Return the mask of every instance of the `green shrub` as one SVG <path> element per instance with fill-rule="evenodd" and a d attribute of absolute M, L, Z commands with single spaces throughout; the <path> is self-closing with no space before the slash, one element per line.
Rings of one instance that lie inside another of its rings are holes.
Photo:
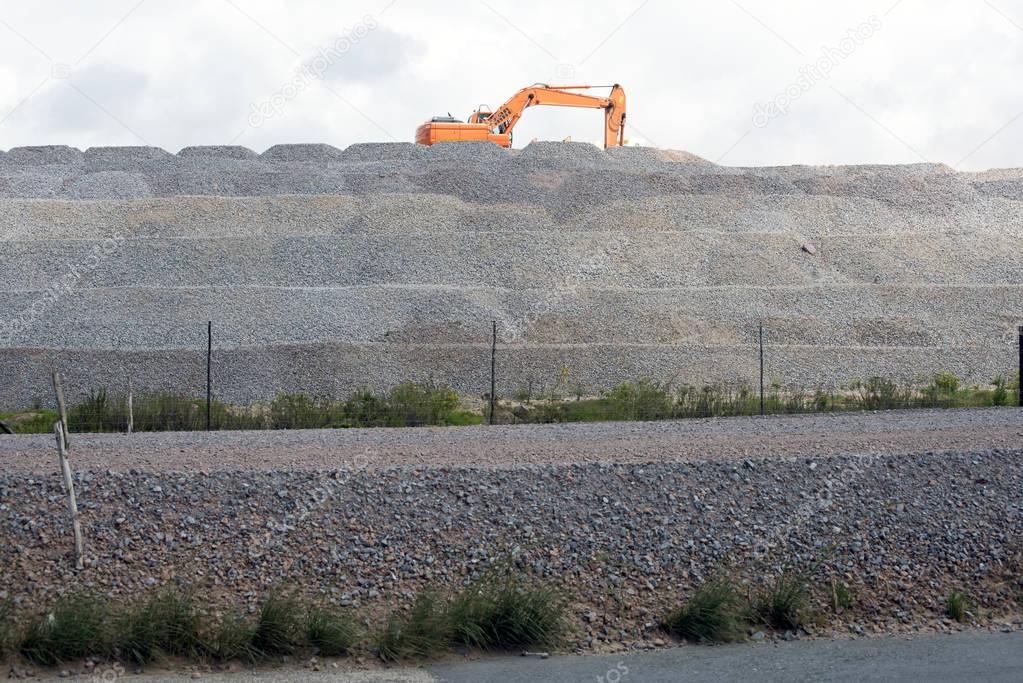
<path fill-rule="evenodd" d="M 933 382 L 934 387 L 940 392 L 947 395 L 954 394 L 959 388 L 960 384 L 960 380 L 955 374 L 948 371 L 942 371 L 935 375 Z"/>
<path fill-rule="evenodd" d="M 30 622 L 18 648 L 19 652 L 32 663 L 43 666 L 54 666 L 59 663 L 91 656 L 106 656 L 110 650 L 106 625 L 110 617 L 105 602 L 84 593 L 58 599 L 51 612 L 39 616 Z"/>
<path fill-rule="evenodd" d="M 794 573 L 784 573 L 760 592 L 754 603 L 754 612 L 761 621 L 770 627 L 781 630 L 796 630 L 803 625 L 808 605 L 808 592 L 806 579 L 803 575 Z"/>
<path fill-rule="evenodd" d="M 389 414 L 386 398 L 378 396 L 368 389 L 362 389 L 353 393 L 345 402 L 343 408 L 343 413 L 345 417 L 345 426 L 354 427 L 378 427 L 387 426 Z"/>
<path fill-rule="evenodd" d="M 115 621 L 114 650 L 119 658 L 139 664 L 145 664 L 162 655 L 196 658 L 203 652 L 202 617 L 194 602 L 192 595 L 173 588 L 168 588 L 159 591 L 137 605 L 128 608 L 120 618 Z"/>
<path fill-rule="evenodd" d="M 68 427 L 70 431 L 79 432 L 119 432 L 126 431 L 127 423 L 127 406 L 126 401 L 108 396 L 106 389 L 91 390 L 89 397 L 82 402 L 71 407 L 68 411 Z"/>
<path fill-rule="evenodd" d="M 967 597 L 963 592 L 957 591 L 953 591 L 947 596 L 945 604 L 945 611 L 947 616 L 955 621 L 962 622 L 965 618 L 967 607 Z"/>
<path fill-rule="evenodd" d="M 303 607 L 296 598 L 274 589 L 267 597 L 262 604 L 256 622 L 252 638 L 252 646 L 263 656 L 290 655 L 303 644 L 305 632 L 302 621 Z"/>
<path fill-rule="evenodd" d="M 435 655 L 449 647 L 452 635 L 450 621 L 437 595 L 433 593 L 427 592 L 419 594 L 408 615 L 392 614 L 382 631 L 378 633 L 374 640 L 378 655 L 383 661 L 394 661 L 413 656 L 426 656 Z"/>
<path fill-rule="evenodd" d="M 667 419 L 673 416 L 673 402 L 670 392 L 670 385 L 660 383 L 647 379 L 641 379 L 635 383 L 623 382 L 605 396 L 613 409 L 616 419 L 649 421 Z"/>
<path fill-rule="evenodd" d="M 563 601 L 553 589 L 532 587 L 510 578 L 500 582 L 486 580 L 469 587 L 456 596 L 448 609 L 448 617 L 454 642 L 484 649 L 510 649 L 554 645 L 565 630 Z"/>
<path fill-rule="evenodd" d="M 901 388 L 892 380 L 880 377 L 871 377 L 864 383 L 854 383 L 854 388 L 857 392 L 860 408 L 867 411 L 888 410 L 906 407 L 910 402 L 911 398 L 909 392 Z"/>
<path fill-rule="evenodd" d="M 390 426 L 404 426 L 445 425 L 452 414 L 459 406 L 459 398 L 456 392 L 449 387 L 435 384 L 431 382 L 422 385 L 412 382 L 408 382 L 396 386 L 389 392 L 387 400 Z"/>
<path fill-rule="evenodd" d="M 241 614 L 226 614 L 214 629 L 208 649 L 210 654 L 216 659 L 221 661 L 244 660 L 254 663 L 263 655 L 254 645 L 256 630 L 255 622 Z"/>
<path fill-rule="evenodd" d="M 992 381 L 994 388 L 991 401 L 993 406 L 1006 406 L 1010 405 L 1010 400 L 1008 388 L 1008 383 L 1005 377 L 999 376 Z"/>
<path fill-rule="evenodd" d="M 308 615 L 307 636 L 309 642 L 321 656 L 339 656 L 347 654 L 357 642 L 360 636 L 360 631 L 353 615 L 334 607 L 325 604 L 311 607 Z"/>
<path fill-rule="evenodd" d="M 46 434 L 53 433 L 53 426 L 59 419 L 58 413 L 51 410 L 38 408 L 30 410 L 16 412 L 0 413 L 0 420 L 4 420 L 15 434 Z"/>
<path fill-rule="evenodd" d="M 683 606 L 665 616 L 661 622 L 661 627 L 674 636 L 692 641 L 716 643 L 737 641 L 743 639 L 746 612 L 745 603 L 740 593 L 729 580 L 721 578 L 711 580 L 702 585 Z"/>
<path fill-rule="evenodd" d="M 271 404 L 270 408 L 271 424 L 274 429 L 310 429 L 340 426 L 343 422 L 343 407 L 336 406 L 328 398 L 320 398 L 314 399 L 304 393 L 279 393 Z"/>

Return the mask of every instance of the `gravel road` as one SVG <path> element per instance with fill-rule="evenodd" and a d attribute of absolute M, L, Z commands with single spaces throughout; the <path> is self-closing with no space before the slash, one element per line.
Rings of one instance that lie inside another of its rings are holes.
<path fill-rule="evenodd" d="M 77 470 L 160 471 L 373 469 L 385 467 L 432 466 L 512 467 L 524 464 L 558 464 L 612 461 L 616 463 L 666 462 L 723 458 L 919 453 L 1023 447 L 1023 411 L 1012 409 L 917 410 L 885 412 L 704 419 L 647 423 L 634 422 L 439 428 L 216 432 L 74 435 L 72 456 Z M 51 472 L 52 436 L 0 437 L 0 472 Z"/>

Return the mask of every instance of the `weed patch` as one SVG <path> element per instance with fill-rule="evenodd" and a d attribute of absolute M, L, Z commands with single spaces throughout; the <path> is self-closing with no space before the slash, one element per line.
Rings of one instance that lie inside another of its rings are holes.
<path fill-rule="evenodd" d="M 354 616 L 345 611 L 341 611 L 328 605 L 316 605 L 310 609 L 307 626 L 307 636 L 309 644 L 313 646 L 320 656 L 337 656 L 346 655 L 359 640 L 361 632 L 356 623 Z"/>
<path fill-rule="evenodd" d="M 59 599 L 50 612 L 38 616 L 30 622 L 18 648 L 19 652 L 30 662 L 43 666 L 50 666 L 91 655 L 107 655 L 110 650 L 107 631 L 109 614 L 104 602 L 90 595 L 79 594 Z"/>
<path fill-rule="evenodd" d="M 563 601 L 553 589 L 532 587 L 511 579 L 498 582 L 490 580 L 471 586 L 455 597 L 448 609 L 448 614 L 453 640 L 458 643 L 484 649 L 510 649 L 554 645 L 565 630 Z"/>
<path fill-rule="evenodd" d="M 962 622 L 965 618 L 967 607 L 967 597 L 963 592 L 957 591 L 953 591 L 947 597 L 945 603 L 945 612 L 948 617 L 958 622 Z"/>
<path fill-rule="evenodd" d="M 806 578 L 802 574 L 786 573 L 777 578 L 760 592 L 753 603 L 754 614 L 766 625 L 779 630 L 796 630 L 802 626 L 807 615 L 808 603 L 808 590 Z"/>
<path fill-rule="evenodd" d="M 303 643 L 305 631 L 302 621 L 303 606 L 293 597 L 275 590 L 270 593 L 262 604 L 253 630 L 252 645 L 256 651 L 265 656 L 288 655 L 293 654 Z"/>
<path fill-rule="evenodd" d="M 374 643 L 379 657 L 385 661 L 396 661 L 407 657 L 435 655 L 449 648 L 452 633 L 449 619 L 439 598 L 435 593 L 428 592 L 420 594 L 407 615 L 393 614 L 388 620 L 386 625 L 377 635 Z"/>
<path fill-rule="evenodd" d="M 667 615 L 661 622 L 662 628 L 676 637 L 698 642 L 718 643 L 731 642 L 743 639 L 745 622 L 747 611 L 743 597 L 732 583 L 726 579 L 714 579 L 702 585 L 683 606 Z"/>
<path fill-rule="evenodd" d="M 169 588 L 156 593 L 141 603 L 127 609 L 123 616 L 116 620 L 113 648 L 119 659 L 143 665 L 162 655 L 196 658 L 203 652 L 202 618 L 191 594 Z"/>

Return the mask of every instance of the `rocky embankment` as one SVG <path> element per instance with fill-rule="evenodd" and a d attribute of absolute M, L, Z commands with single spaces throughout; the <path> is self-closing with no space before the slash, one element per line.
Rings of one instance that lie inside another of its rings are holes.
<path fill-rule="evenodd" d="M 371 614 L 408 601 L 424 586 L 458 586 L 511 556 L 520 569 L 563 588 L 573 596 L 574 643 L 587 648 L 658 639 L 649 626 L 711 573 L 730 570 L 746 581 L 762 581 L 786 567 L 816 567 L 812 585 L 822 600 L 833 578 L 851 586 L 856 606 L 809 629 L 819 633 L 946 629 L 943 600 L 952 590 L 964 590 L 973 600 L 975 621 L 1001 628 L 1020 624 L 1021 557 L 1023 438 L 1013 448 L 901 454 L 790 456 L 783 454 L 675 459 L 625 464 L 611 462 L 453 465 L 375 464 L 371 467 L 303 468 L 243 467 L 175 470 L 170 448 L 167 464 L 86 468 L 75 475 L 89 557 L 85 570 L 74 572 L 70 556 L 70 528 L 59 477 L 32 466 L 5 466 L 0 478 L 0 586 L 20 605 L 43 603 L 53 594 L 81 586 L 122 598 L 176 579 L 199 584 L 214 601 L 249 602 L 270 585 L 286 583 L 325 593 L 339 604 L 359 606 Z M 40 447 L 37 458 L 54 457 Z M 252 434 L 253 442 L 274 437 Z"/>

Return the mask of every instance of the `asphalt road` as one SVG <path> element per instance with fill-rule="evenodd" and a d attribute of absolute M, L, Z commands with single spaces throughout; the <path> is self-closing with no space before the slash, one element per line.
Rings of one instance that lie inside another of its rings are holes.
<path fill-rule="evenodd" d="M 977 632 L 951 635 L 920 636 L 912 640 L 889 638 L 878 639 L 797 641 L 758 645 L 749 644 L 713 647 L 693 646 L 626 655 L 590 657 L 582 656 L 553 657 L 547 660 L 519 658 L 475 662 L 430 668 L 429 672 L 439 681 L 445 683 L 535 683 L 539 681 L 588 681 L 602 683 L 693 683 L 735 681 L 823 682 L 916 681 L 933 683 L 971 681 L 1023 681 L 1023 632 L 1010 634 Z"/>
<path fill-rule="evenodd" d="M 815 640 L 708 647 L 688 646 L 654 651 L 600 656 L 503 657 L 434 664 L 416 668 L 361 671 L 331 670 L 323 672 L 277 670 L 226 674 L 203 674 L 199 680 L 221 683 L 287 683 L 331 681 L 351 683 L 564 683 L 695 683 L 752 681 L 763 682 L 849 682 L 898 681 L 935 683 L 973 681 L 1016 683 L 1023 679 L 1023 632 L 997 633 L 977 631 L 943 635 L 923 635 L 912 639 L 891 637 L 851 640 Z M 194 679 L 189 674 L 129 676 L 141 683 L 177 683 Z"/>

